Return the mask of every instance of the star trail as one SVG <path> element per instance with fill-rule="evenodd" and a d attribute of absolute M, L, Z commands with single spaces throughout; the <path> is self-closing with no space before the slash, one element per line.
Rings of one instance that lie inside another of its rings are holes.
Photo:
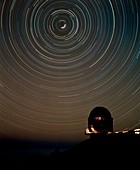
<path fill-rule="evenodd" d="M 0 3 L 0 137 L 23 139 L 55 140 L 66 141 L 80 140 L 86 138 L 84 132 L 87 125 L 87 119 L 91 110 L 97 106 L 104 106 L 112 113 L 114 130 L 131 129 L 140 127 L 140 4 L 139 0 L 71 0 L 67 1 L 63 0 L 32 0 L 28 1 L 18 0 L 1 0 Z"/>

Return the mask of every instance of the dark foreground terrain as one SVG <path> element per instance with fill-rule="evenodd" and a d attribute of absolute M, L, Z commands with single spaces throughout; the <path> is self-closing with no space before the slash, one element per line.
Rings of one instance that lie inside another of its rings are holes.
<path fill-rule="evenodd" d="M 4 150 L 1 145 L 0 156 L 0 165 L 1 169 L 20 169 L 18 170 L 25 169 L 40 169 L 38 170 L 45 169 L 72 169 L 108 169 L 106 168 L 113 169 L 119 169 L 123 168 L 140 169 L 140 135 L 132 134 L 112 134 L 108 135 L 102 134 L 93 134 L 88 140 L 82 141 L 78 144 L 71 147 L 65 151 L 61 152 L 57 150 L 48 156 L 41 153 L 30 154 L 22 155 L 23 156 L 8 154 L 4 154 Z"/>

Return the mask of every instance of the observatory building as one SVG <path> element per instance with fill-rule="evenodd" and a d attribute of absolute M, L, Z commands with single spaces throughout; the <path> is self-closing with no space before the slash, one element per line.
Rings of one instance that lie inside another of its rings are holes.
<path fill-rule="evenodd" d="M 85 134 L 88 135 L 96 133 L 112 133 L 113 131 L 113 118 L 111 116 L 111 112 L 110 114 L 109 110 L 104 107 L 98 106 L 100 107 L 95 107 L 90 113 L 89 117 L 88 118 L 88 128 L 86 130 Z"/>

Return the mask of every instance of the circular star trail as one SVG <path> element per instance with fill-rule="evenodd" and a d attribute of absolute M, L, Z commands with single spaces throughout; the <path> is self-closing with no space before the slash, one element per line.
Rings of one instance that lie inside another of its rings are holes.
<path fill-rule="evenodd" d="M 97 106 L 104 106 L 111 112 L 114 122 L 114 130 L 129 129 L 140 127 L 140 35 L 140 3 L 136 0 L 120 0 L 116 1 L 112 0 L 106 0 L 102 1 L 98 0 L 72 0 L 68 1 L 62 0 L 33 0 L 29 1 L 13 0 L 1 0 L 0 5 L 0 103 L 0 136 L 17 138 L 30 139 L 63 140 L 80 140 L 85 138 L 84 132 L 87 125 L 87 119 L 91 110 Z"/>

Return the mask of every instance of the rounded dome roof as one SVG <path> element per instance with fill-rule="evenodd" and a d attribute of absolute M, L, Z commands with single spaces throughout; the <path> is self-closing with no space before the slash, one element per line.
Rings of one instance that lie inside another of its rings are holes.
<path fill-rule="evenodd" d="M 97 117 L 101 116 L 99 117 L 110 118 L 111 117 L 111 113 L 110 112 L 107 108 L 100 106 L 96 107 L 90 112 L 90 117 L 96 117 L 99 116 Z"/>

